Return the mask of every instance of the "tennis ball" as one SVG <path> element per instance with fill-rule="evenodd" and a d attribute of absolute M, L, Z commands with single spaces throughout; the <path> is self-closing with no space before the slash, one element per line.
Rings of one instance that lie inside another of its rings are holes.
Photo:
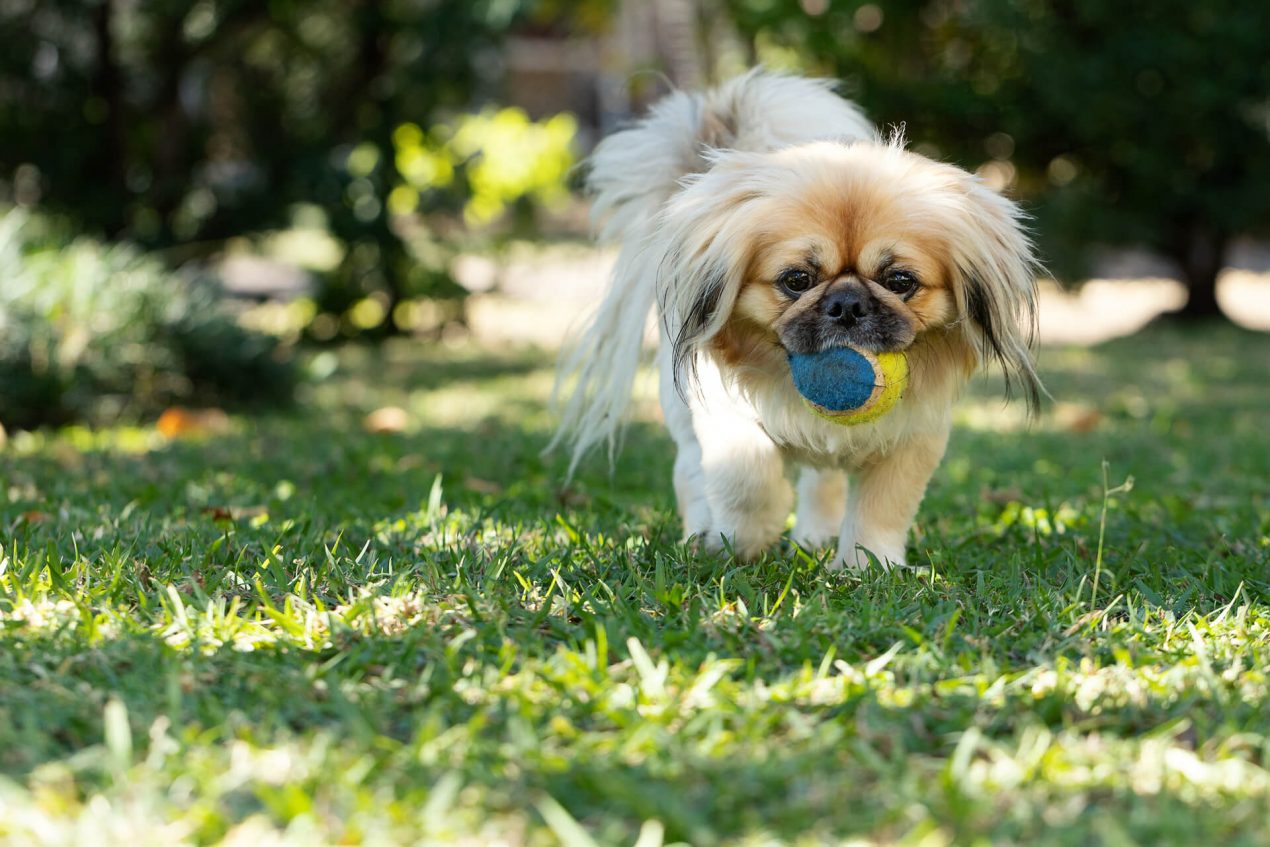
<path fill-rule="evenodd" d="M 790 354 L 788 358 L 794 383 L 811 411 L 821 417 L 839 424 L 850 425 L 874 421 L 889 411 L 902 397 L 908 378 L 908 364 L 906 354 L 888 352 L 878 353 L 842 346 L 810 354 Z"/>

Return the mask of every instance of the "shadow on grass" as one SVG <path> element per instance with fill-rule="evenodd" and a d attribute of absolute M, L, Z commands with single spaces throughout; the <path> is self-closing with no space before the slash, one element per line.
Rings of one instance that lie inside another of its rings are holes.
<path fill-rule="evenodd" d="M 46 559 L 92 560 L 105 554 L 123 555 L 160 574 L 176 549 L 190 568 L 262 560 L 280 543 L 301 560 L 321 559 L 332 545 L 373 547 L 404 561 L 432 557 L 434 511 L 463 516 L 461 531 L 492 525 L 510 536 L 568 531 L 591 537 L 672 540 L 678 535 L 670 480 L 674 448 L 658 424 L 633 423 L 612 473 L 602 457 L 592 457 L 573 484 L 563 485 L 565 457 L 541 457 L 551 425 L 542 408 L 550 364 L 536 352 L 496 355 L 394 346 L 347 350 L 338 375 L 303 413 L 252 418 L 237 432 L 201 441 L 177 441 L 140 454 L 112 449 L 80 451 L 58 441 L 32 455 L 0 454 L 8 498 L 0 507 L 0 523 L 14 549 L 44 549 Z M 1164 327 L 1094 348 L 1043 350 L 1043 374 L 1059 405 L 1030 428 L 1004 406 L 990 379 L 976 382 L 962 406 L 987 411 L 958 425 L 945 464 L 936 475 L 920 516 L 915 561 L 945 569 L 990 568 L 995 558 L 1032 560 L 1033 567 L 1068 572 L 1089 567 L 1102 507 L 1102 461 L 1109 462 L 1112 487 L 1132 474 L 1137 486 L 1110 504 L 1106 534 L 1111 587 L 1146 579 L 1156 594 L 1165 587 L 1150 579 L 1177 563 L 1228 592 L 1225 572 L 1263 582 L 1251 567 L 1267 560 L 1263 539 L 1270 531 L 1270 392 L 1265 391 L 1270 337 L 1234 329 L 1197 335 Z M 359 427 L 364 407 L 415 399 L 417 427 L 401 434 L 374 435 Z M 1064 407 L 1075 407 L 1075 424 L 1061 417 Z M 430 422 L 435 415 L 457 420 L 448 426 Z"/>
<path fill-rule="evenodd" d="M 21 683 L 0 698 L 0 739 L 22 741 L 0 746 L 0 772 L 26 777 L 34 767 L 101 743 L 106 700 L 124 701 L 143 758 L 146 732 L 161 717 L 178 727 L 178 745 L 272 743 L 317 732 L 329 748 L 375 759 L 363 786 L 377 796 L 402 796 L 434 783 L 441 773 L 461 766 L 465 785 L 487 791 L 486 810 L 514 812 L 545 791 L 606 841 L 630 842 L 631 828 L 652 817 L 665 824 L 670 839 L 704 843 L 744 834 L 901 835 L 913 826 L 912 813 L 921 808 L 957 833 L 1007 832 L 1022 840 L 1066 830 L 1083 834 L 1111 800 L 1135 799 L 1134 815 L 1154 810 L 1133 828 L 1173 836 L 1257 825 L 1252 804 L 1163 788 L 1142 799 L 1124 780 L 1136 767 L 1137 746 L 1117 747 L 1163 728 L 1183 726 L 1197 748 L 1213 735 L 1257 731 L 1262 718 L 1260 702 L 1238 696 L 1233 684 L 1220 696 L 1202 685 L 1134 694 L 1133 678 L 1103 684 L 1103 700 L 1092 709 L 1077 684 L 1037 695 L 1033 671 L 986 698 L 977 679 L 946 674 L 918 644 L 899 657 L 895 674 L 781 690 L 806 662 L 819 659 L 805 638 L 802 659 L 771 669 L 751 685 L 743 666 L 727 676 L 738 678 L 707 701 L 694 702 L 685 672 L 718 654 L 745 656 L 764 636 L 754 628 L 737 644 L 706 630 L 700 642 L 664 648 L 674 661 L 669 700 L 644 692 L 628 661 L 611 665 L 612 679 L 571 681 L 561 654 L 532 649 L 535 624 L 526 618 L 455 642 L 471 624 L 453 618 L 438 626 L 417 625 L 390 637 L 346 638 L 318 650 L 283 645 L 254 651 L 173 649 L 153 634 L 138 632 L 104 640 L 90 650 L 57 632 L 21 638 L 0 657 L 0 674 Z M 1020 783 L 1003 786 L 967 777 L 948 764 L 968 727 L 984 738 L 971 763 L 1023 754 L 1018 736 L 1047 729 L 1052 749 Z M 280 774 L 263 773 L 225 797 L 201 796 L 203 805 L 231 804 L 236 817 L 262 813 L 284 826 L 290 817 L 271 802 Z M 115 770 L 82 755 L 73 768 L 81 791 L 110 785 Z M 636 687 L 635 699 L 592 696 L 585 682 L 610 688 Z M 993 813 L 1000 802 L 1017 811 L 1003 830 Z M 1046 806 L 1070 810 L 1064 820 L 1040 820 Z M 529 720 L 548 703 L 551 725 Z M 1098 735 L 1094 749 L 1078 743 L 1082 732 Z M 612 636 L 648 634 L 612 625 Z M 1054 662 L 1036 657 L 1036 670 L 1052 670 Z M 1226 805 L 1229 815 L 1194 815 Z M 963 645 L 948 643 L 943 648 L 960 657 Z"/>
<path fill-rule="evenodd" d="M 904 811 L 933 783 L 967 727 L 1004 740 L 1031 726 L 1128 738 L 1187 720 L 1191 745 L 1257 727 L 1264 709 L 1219 674 L 1250 658 L 1225 646 L 1176 686 L 1084 704 L 1075 688 L 1036 689 L 1037 675 L 1089 661 L 1095 670 L 1121 659 L 1154 668 L 1190 661 L 1191 642 L 1158 638 L 1191 612 L 1211 613 L 1236 600 L 1265 604 L 1270 436 L 1265 375 L 1270 339 L 1234 330 L 1202 336 L 1156 330 L 1094 349 L 1045 351 L 1044 375 L 1059 402 L 1077 407 L 1075 420 L 1053 410 L 1031 429 L 983 411 L 1000 405 L 989 383 L 976 383 L 944 466 L 932 484 L 914 544 L 916 573 L 833 577 L 787 550 L 748 567 L 678 547 L 670 479 L 673 448 L 657 424 L 635 423 L 613 474 L 597 459 L 566 490 L 563 457 L 541 458 L 550 427 L 540 408 L 547 370 L 538 358 L 473 355 L 461 360 L 355 351 L 303 414 L 262 416 L 223 436 L 131 453 L 121 447 L 81 450 L 56 437 L 33 454 L 0 453 L 0 532 L 12 587 L 75 601 L 43 629 L 0 619 L 0 770 L 20 775 L 101 741 L 103 704 L 113 696 L 126 703 L 139 749 L 153 720 L 164 714 L 192 738 L 273 737 L 326 731 L 340 744 L 371 749 L 388 788 L 433 780 L 442 766 L 463 767 L 466 780 L 522 798 L 542 789 L 600 828 L 608 812 L 625 827 L 658 811 L 673 838 L 802 831 L 816 820 L 832 835 L 905 830 Z M 627 639 L 684 674 L 727 656 L 728 707 L 636 736 L 647 714 Z M 838 660 L 860 667 L 900 644 L 893 669 L 851 694 L 746 716 L 732 709 L 770 685 Z M 362 595 L 412 599 L 434 612 L 390 631 L 307 633 L 310 611 L 354 602 Z M 217 602 L 235 602 L 271 635 L 248 649 L 228 635 L 182 648 L 169 642 L 181 614 L 217 633 Z M 596 645 L 602 631 L 609 647 L 599 663 L 630 692 L 630 702 L 607 708 L 564 672 Z M 1101 462 L 1110 461 L 1113 486 L 1132 473 L 1138 486 L 1109 503 L 1100 602 L 1088 602 L 1103 503 Z M 417 411 L 413 430 L 391 435 L 366 434 L 358 424 L 365 409 L 395 401 Z M 463 761 L 423 766 L 417 747 L 452 729 Z M 991 805 L 961 806 L 951 787 L 940 815 L 955 822 Z M 594 748 L 569 747 L 570 732 L 586 732 Z M 1095 626 L 1084 617 L 1124 595 Z M 1150 804 L 1176 801 L 1164 790 Z"/>
<path fill-rule="evenodd" d="M 1064 501 L 1100 501 L 1103 488 L 1102 461 L 1108 462 L 1111 488 L 1132 476 L 1135 490 L 1116 499 L 1108 526 L 1108 538 L 1126 542 L 1121 517 L 1126 513 L 1149 519 L 1155 533 L 1138 533 L 1140 543 L 1188 545 L 1221 556 L 1232 552 L 1265 560 L 1257 539 L 1270 532 L 1270 353 L 1270 336 L 1230 327 L 1193 333 L 1167 324 L 1092 348 L 1047 349 L 1041 355 L 1043 377 L 1055 400 L 1038 423 L 1028 428 L 1015 416 L 1003 412 L 1004 431 L 993 428 L 990 413 L 956 429 L 944 468 L 936 476 L 924 515 L 931 517 L 930 505 L 953 501 L 955 509 L 975 509 L 975 502 L 1016 499 L 1054 515 Z M 991 411 L 1000 409 L 992 379 L 975 382 L 966 405 Z"/>

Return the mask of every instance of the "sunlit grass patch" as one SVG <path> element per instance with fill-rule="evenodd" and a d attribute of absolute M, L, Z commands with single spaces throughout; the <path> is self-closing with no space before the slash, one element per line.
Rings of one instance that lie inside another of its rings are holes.
<path fill-rule="evenodd" d="M 1263 389 L 1267 341 L 1241 332 L 1192 337 L 1164 331 L 1096 349 L 1047 352 L 1045 377 L 1058 401 L 1098 417 L 1064 419 L 1055 406 L 1035 425 L 1003 416 L 991 381 L 974 384 L 919 519 L 910 572 L 827 575 L 814 554 L 783 548 L 746 567 L 680 544 L 669 479 L 672 453 L 650 410 L 640 414 L 613 472 L 598 460 L 565 486 L 562 457 L 545 457 L 551 363 L 535 352 L 408 344 L 324 351 L 295 413 L 232 420 L 225 430 L 196 439 L 165 439 L 149 427 L 12 436 L 0 456 L 0 841 L 19 843 L 586 843 L 1029 843 L 1255 844 L 1265 842 L 1270 748 L 1270 541 L 1270 401 Z M 364 416 L 386 405 L 407 411 L 403 430 L 366 432 Z"/>

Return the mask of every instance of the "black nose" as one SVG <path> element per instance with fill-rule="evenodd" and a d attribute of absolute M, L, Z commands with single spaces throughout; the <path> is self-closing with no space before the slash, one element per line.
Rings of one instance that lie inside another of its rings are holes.
<path fill-rule="evenodd" d="M 843 327 L 851 327 L 860 319 L 866 316 L 872 310 L 867 294 L 851 287 L 841 287 L 828 293 L 822 301 L 820 307 L 822 315 L 836 322 Z"/>

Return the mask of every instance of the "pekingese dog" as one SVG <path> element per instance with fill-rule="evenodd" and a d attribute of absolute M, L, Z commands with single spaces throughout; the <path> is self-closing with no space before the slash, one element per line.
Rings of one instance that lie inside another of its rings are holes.
<path fill-rule="evenodd" d="M 621 243 L 610 289 L 590 326 L 561 361 L 561 438 L 573 441 L 573 463 L 601 441 L 614 451 L 639 364 L 646 322 L 654 308 L 660 315 L 660 395 L 666 423 L 677 445 L 673 482 L 686 535 L 751 559 L 780 539 L 797 490 L 794 541 L 811 549 L 837 539 L 835 566 L 904 566 L 907 533 L 950 436 L 952 402 L 981 361 L 995 360 L 1035 410 L 1042 390 L 1030 355 L 1036 262 L 1017 207 L 967 172 L 904 150 L 902 139 L 883 140 L 855 106 L 833 94 L 829 82 L 753 71 L 705 94 L 673 93 L 656 104 L 647 119 L 602 141 L 591 158 L 589 175 L 601 240 Z M 814 351 L 845 343 L 875 352 L 905 351 L 909 362 L 909 381 L 898 405 L 876 421 L 843 427 L 810 412 L 793 386 L 787 353 Z M 791 464 L 800 468 L 793 486 L 786 475 Z"/>

